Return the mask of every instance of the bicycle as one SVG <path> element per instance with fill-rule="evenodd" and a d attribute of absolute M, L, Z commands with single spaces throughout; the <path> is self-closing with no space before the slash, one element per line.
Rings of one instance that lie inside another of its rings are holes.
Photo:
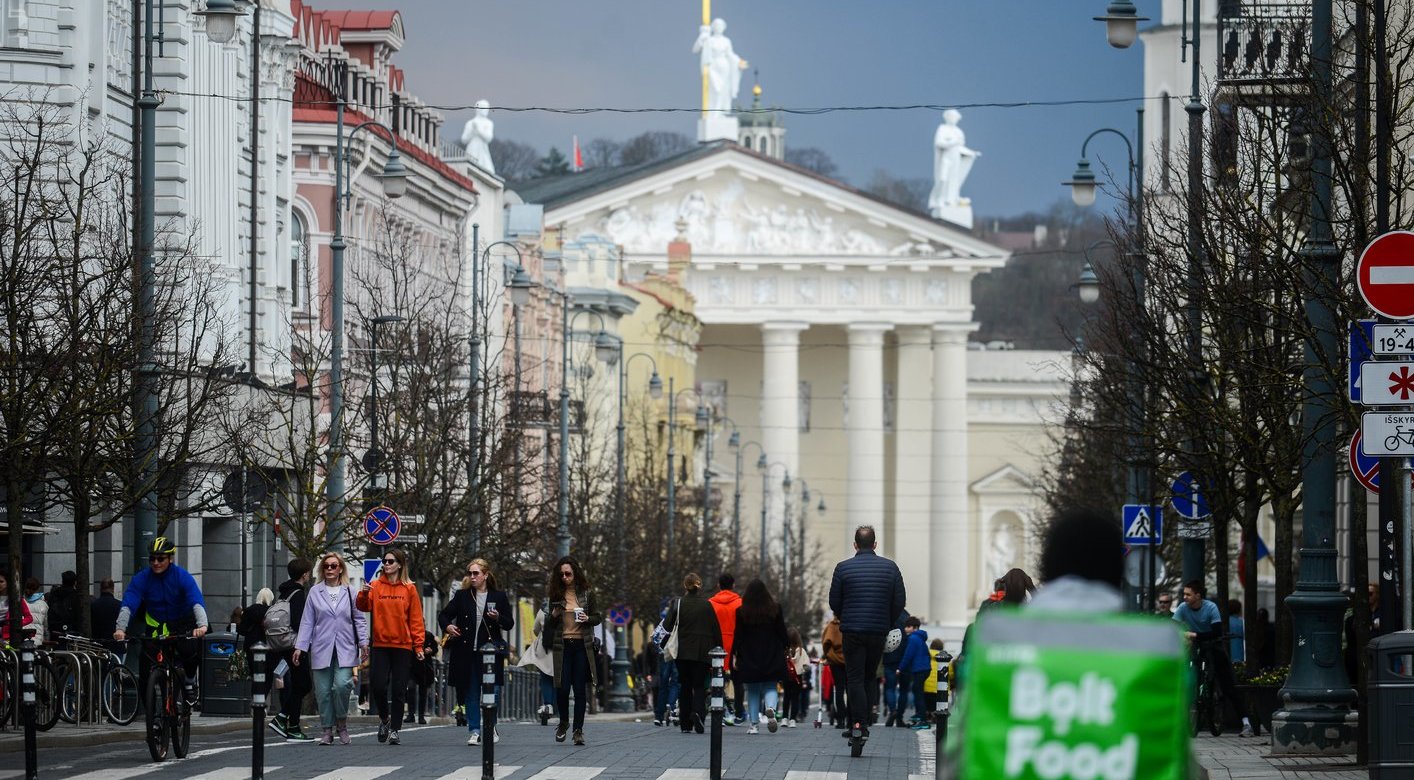
<path fill-rule="evenodd" d="M 52 729 L 59 719 L 59 689 L 58 678 L 51 662 L 43 651 L 36 649 L 33 664 L 36 700 L 34 712 L 34 725 L 38 731 L 47 731 Z M 6 644 L 0 647 L 3 651 L 4 663 L 0 665 L 0 687 L 3 691 L 3 699 L 0 703 L 0 725 L 9 720 L 21 700 L 19 665 L 19 649 Z"/>
<path fill-rule="evenodd" d="M 1190 709 L 1191 733 L 1195 738 L 1205 725 L 1214 737 L 1220 736 L 1223 729 L 1224 704 L 1220 687 L 1217 683 L 1216 670 L 1210 660 L 1208 648 L 1223 640 L 1214 641 L 1195 643 L 1191 651 L 1190 663 L 1194 671 L 1195 692 Z"/>
<path fill-rule="evenodd" d="M 177 758 L 187 757 L 190 741 L 190 717 L 191 707 L 184 696 L 187 680 L 177 647 L 178 642 L 193 639 L 190 634 L 141 638 L 144 654 L 150 646 L 155 650 L 148 656 L 152 662 L 145 685 L 144 698 L 146 743 L 154 763 L 164 761 L 170 752 Z"/>
<path fill-rule="evenodd" d="M 1396 425 L 1396 433 L 1387 437 L 1384 442 L 1385 449 L 1389 451 L 1395 451 L 1401 444 L 1410 445 L 1414 445 L 1414 428 L 1407 429 L 1402 426 Z"/>
<path fill-rule="evenodd" d="M 136 718 L 139 697 L 137 676 L 125 665 L 123 658 L 106 646 L 82 636 L 66 634 L 58 637 L 74 651 L 94 656 L 100 665 L 99 680 L 99 704 L 104 715 L 116 725 L 128 725 Z M 67 723 L 76 723 L 83 704 L 79 698 L 81 670 L 70 669 L 68 663 L 62 661 L 54 666 L 61 680 L 60 717 Z"/>

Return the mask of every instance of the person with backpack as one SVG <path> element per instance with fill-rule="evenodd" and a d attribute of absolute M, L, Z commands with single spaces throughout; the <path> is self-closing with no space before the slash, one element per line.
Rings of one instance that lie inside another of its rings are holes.
<path fill-rule="evenodd" d="M 281 710 L 270 722 L 269 727 L 288 741 L 307 742 L 314 739 L 302 731 L 300 722 L 303 699 L 313 686 L 308 664 L 302 667 L 295 664 L 293 659 L 301 620 L 306 602 L 306 588 L 310 582 L 313 563 L 306 558 L 298 557 L 287 562 L 288 579 L 278 587 L 278 600 L 267 609 L 263 622 L 267 645 L 272 649 L 272 655 L 285 663 L 286 669 L 281 696 Z"/>
<path fill-rule="evenodd" d="M 382 558 L 381 574 L 369 583 L 365 583 L 358 595 L 356 605 L 360 611 L 371 613 L 370 693 L 373 699 L 373 706 L 379 717 L 378 742 L 392 745 L 400 744 L 399 728 L 403 719 L 405 700 L 413 658 L 421 660 L 424 654 L 424 624 L 420 594 L 406 574 L 407 553 L 397 548 L 386 551 Z"/>
<path fill-rule="evenodd" d="M 331 745 L 336 732 L 341 745 L 350 745 L 347 723 L 347 708 L 352 690 L 354 666 L 367 658 L 369 651 L 369 631 L 366 616 L 356 609 L 354 592 L 350 586 L 344 560 L 339 554 L 330 552 L 321 556 L 319 566 L 321 581 L 308 591 L 292 656 L 293 668 L 309 667 L 320 716 L 322 730 L 319 745 Z"/>

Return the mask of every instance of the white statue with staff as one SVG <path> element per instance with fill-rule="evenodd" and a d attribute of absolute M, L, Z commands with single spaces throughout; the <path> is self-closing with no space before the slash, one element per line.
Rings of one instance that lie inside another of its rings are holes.
<path fill-rule="evenodd" d="M 700 55 L 700 67 L 703 79 L 703 114 L 699 123 L 699 142 L 726 138 L 733 141 L 737 139 L 738 123 L 732 114 L 733 104 L 739 92 L 742 71 L 748 67 L 747 62 L 735 53 L 730 39 L 724 35 L 726 23 L 719 18 L 702 25 L 692 51 Z"/>
<path fill-rule="evenodd" d="M 936 131 L 934 141 L 934 185 L 929 198 L 929 212 L 935 217 L 971 226 L 971 216 L 970 201 L 961 197 L 960 190 L 975 160 L 981 153 L 965 146 L 965 135 L 957 125 L 962 115 L 956 109 L 949 109 L 943 112 L 943 122 Z"/>

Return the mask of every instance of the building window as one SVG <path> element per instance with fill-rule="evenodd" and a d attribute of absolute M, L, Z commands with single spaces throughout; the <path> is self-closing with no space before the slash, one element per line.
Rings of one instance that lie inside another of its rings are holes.
<path fill-rule="evenodd" d="M 291 231 L 290 260 L 291 276 L 290 283 L 292 307 L 298 309 L 305 301 L 307 297 L 304 293 L 306 286 L 306 276 L 308 248 L 307 243 L 307 231 L 304 218 L 296 211 L 291 211 Z"/>

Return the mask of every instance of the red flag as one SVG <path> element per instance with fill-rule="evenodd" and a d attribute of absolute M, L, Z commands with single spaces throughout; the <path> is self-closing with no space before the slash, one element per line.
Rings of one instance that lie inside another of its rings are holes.
<path fill-rule="evenodd" d="M 581 149 L 576 134 L 573 138 L 573 165 L 575 171 L 581 171 L 583 168 L 583 159 Z"/>

